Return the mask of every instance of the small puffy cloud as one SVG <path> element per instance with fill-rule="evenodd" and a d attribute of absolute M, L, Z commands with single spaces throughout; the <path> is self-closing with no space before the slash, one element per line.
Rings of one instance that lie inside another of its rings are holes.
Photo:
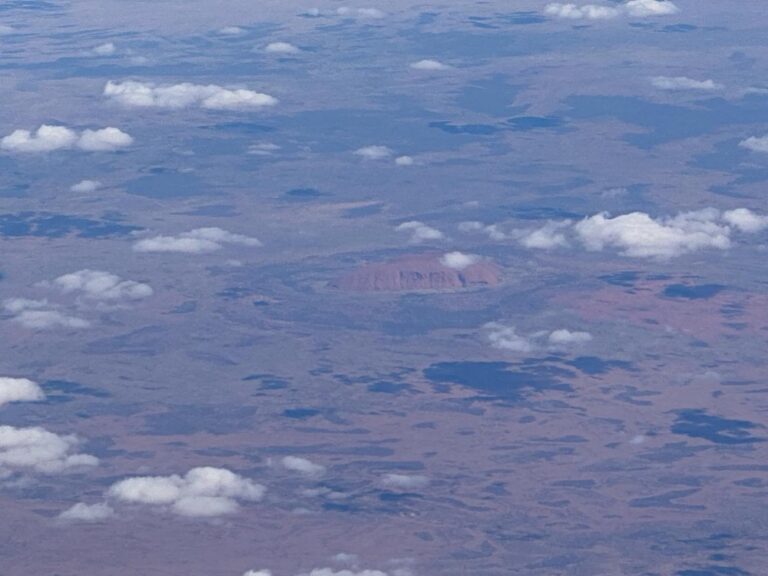
<path fill-rule="evenodd" d="M 593 4 L 580 5 L 573 3 L 549 3 L 543 11 L 548 15 L 558 18 L 576 20 L 584 19 L 591 20 L 604 20 L 616 18 L 621 16 L 638 17 L 660 16 L 676 14 L 680 11 L 675 4 L 668 0 L 629 0 L 625 3 L 617 6 L 609 6 Z"/>
<path fill-rule="evenodd" d="M 24 153 L 48 152 L 67 149 L 78 148 L 88 151 L 113 151 L 130 145 L 134 142 L 132 137 L 117 128 L 109 127 L 97 130 L 86 130 L 79 134 L 72 129 L 62 126 L 41 125 L 35 132 L 21 129 L 13 132 L 0 140 L 0 148 L 11 152 Z"/>
<path fill-rule="evenodd" d="M 101 183 L 98 181 L 85 179 L 75 184 L 70 187 L 70 191 L 77 193 L 89 193 L 93 192 L 97 190 L 101 187 Z"/>
<path fill-rule="evenodd" d="M 680 10 L 671 0 L 630 0 L 622 7 L 628 15 L 634 17 L 661 16 L 677 14 Z"/>
<path fill-rule="evenodd" d="M 563 230 L 569 226 L 570 222 L 549 222 L 542 227 L 531 232 L 526 233 L 520 238 L 520 242 L 527 248 L 545 249 L 567 246 L 568 242 Z"/>
<path fill-rule="evenodd" d="M 375 8 L 357 8 L 341 7 L 336 10 L 337 15 L 348 17 L 355 17 L 363 19 L 380 19 L 385 17 L 387 15 L 382 11 Z"/>
<path fill-rule="evenodd" d="M 199 467 L 190 470 L 185 476 L 134 477 L 117 482 L 110 487 L 108 495 L 115 500 L 126 503 L 159 506 L 181 516 L 196 517 L 213 517 L 235 513 L 239 508 L 239 501 L 254 502 L 261 500 L 265 491 L 264 487 L 227 469 L 210 467 Z"/>
<path fill-rule="evenodd" d="M 197 254 L 213 252 L 222 249 L 224 244 L 234 244 L 246 246 L 262 246 L 261 242 L 255 238 L 229 232 L 217 227 L 195 229 L 175 236 L 157 236 L 140 240 L 133 245 L 134 252 L 175 252 Z"/>
<path fill-rule="evenodd" d="M 488 338 L 492 346 L 498 349 L 519 353 L 530 353 L 539 350 L 551 350 L 555 351 L 588 343 L 592 340 L 592 335 L 587 332 L 579 331 L 571 331 L 567 329 L 559 329 L 552 331 L 541 331 L 526 335 L 518 333 L 515 327 L 496 322 L 485 324 L 484 328 L 488 331 Z"/>
<path fill-rule="evenodd" d="M 393 155 L 393 151 L 389 147 L 378 145 L 372 145 L 357 149 L 354 154 L 368 160 L 380 160 L 388 158 Z"/>
<path fill-rule="evenodd" d="M 12 319 L 26 328 L 35 329 L 50 329 L 59 328 L 80 329 L 89 327 L 90 323 L 84 319 L 61 312 L 56 305 L 51 304 L 46 300 L 36 300 L 20 298 L 6 299 L 3 303 L 4 310 L 12 315 Z"/>
<path fill-rule="evenodd" d="M 356 565 L 359 561 L 359 557 L 355 554 L 351 554 L 342 552 L 337 554 L 333 556 L 333 561 L 338 563 L 350 565 Z"/>
<path fill-rule="evenodd" d="M 281 461 L 284 468 L 308 476 L 319 476 L 325 473 L 325 467 L 304 458 L 293 456 L 286 456 Z"/>
<path fill-rule="evenodd" d="M 255 109 L 275 105 L 279 101 L 270 95 L 245 89 L 231 89 L 216 85 L 199 85 L 188 83 L 183 83 L 172 85 L 158 85 L 148 82 L 128 81 L 120 83 L 109 81 L 104 88 L 104 96 L 122 105 L 129 107 L 151 107 L 177 109 L 196 107 L 214 110 L 232 110 Z"/>
<path fill-rule="evenodd" d="M 652 78 L 651 82 L 653 86 L 659 89 L 672 91 L 681 90 L 698 90 L 709 91 L 723 89 L 722 85 L 715 83 L 712 79 L 702 80 L 697 80 L 682 76 L 676 77 L 657 76 Z"/>
<path fill-rule="evenodd" d="M 743 232 L 750 233 L 755 233 L 761 231 L 768 226 L 768 216 L 757 214 L 746 208 L 738 208 L 733 210 L 725 211 L 722 217 L 724 221 Z"/>
<path fill-rule="evenodd" d="M 79 271 L 63 275 L 53 280 L 51 284 L 65 293 L 78 293 L 89 299 L 104 301 L 131 300 L 137 300 L 153 295 L 153 290 L 149 285 L 131 280 L 124 280 L 118 276 L 108 272 L 84 269 Z"/>
<path fill-rule="evenodd" d="M 529 337 L 518 334 L 515 327 L 494 322 L 486 324 L 485 328 L 489 331 L 488 338 L 492 346 L 499 349 L 522 353 L 528 353 L 534 351 L 534 346 Z"/>
<path fill-rule="evenodd" d="M 227 26 L 218 30 L 218 34 L 229 36 L 236 36 L 241 35 L 246 31 L 242 28 L 237 26 Z"/>
<path fill-rule="evenodd" d="M 436 60 L 430 59 L 423 59 L 410 64 L 410 68 L 417 70 L 430 71 L 438 71 L 445 70 L 450 67 Z"/>
<path fill-rule="evenodd" d="M 16 33 L 16 29 L 11 26 L 2 24 L 0 24 L 0 36 L 13 34 Z"/>
<path fill-rule="evenodd" d="M 0 407 L 6 404 L 14 402 L 31 402 L 43 400 L 46 397 L 39 385 L 31 380 L 24 378 L 0 377 Z"/>
<path fill-rule="evenodd" d="M 481 257 L 474 254 L 468 254 L 457 251 L 444 254 L 440 259 L 440 263 L 444 266 L 460 271 L 480 261 Z"/>
<path fill-rule="evenodd" d="M 90 505 L 83 503 L 78 503 L 63 512 L 58 516 L 59 520 L 70 522 L 99 522 L 113 517 L 115 513 L 112 507 L 104 503 L 98 503 Z"/>
<path fill-rule="evenodd" d="M 337 571 L 330 568 L 317 568 L 307 573 L 300 574 L 299 576 L 413 576 L 413 572 L 407 568 L 397 568 L 390 572 L 386 572 L 379 570 L 370 569 L 352 570 L 345 569 Z"/>
<path fill-rule="evenodd" d="M 607 247 L 615 247 L 628 256 L 657 258 L 664 259 L 708 248 L 725 249 L 730 247 L 730 227 L 718 222 L 719 214 L 716 210 L 706 209 L 698 211 L 683 213 L 671 218 L 652 219 L 647 213 L 636 212 L 611 218 L 605 213 L 589 217 L 575 224 L 574 230 L 578 238 L 589 251 L 600 251 Z"/>
<path fill-rule="evenodd" d="M 444 238 L 444 236 L 442 232 L 419 221 L 407 221 L 397 226 L 396 230 L 401 231 L 407 231 L 411 232 L 411 237 L 410 241 L 416 243 L 432 240 L 440 240 Z"/>
<path fill-rule="evenodd" d="M 403 155 L 405 156 L 400 156 L 395 159 L 395 164 L 399 166 L 410 166 L 414 164 L 414 160 L 411 156 Z"/>
<path fill-rule="evenodd" d="M 75 131 L 63 126 L 42 125 L 33 133 L 27 130 L 17 130 L 5 137 L 0 142 L 0 148 L 11 151 L 20 152 L 47 152 L 62 149 L 72 148 L 76 144 L 78 137 Z"/>
<path fill-rule="evenodd" d="M 0 426 L 0 475 L 4 472 L 23 472 L 27 471 L 45 474 L 56 474 L 98 465 L 98 459 L 93 456 L 79 453 L 75 450 L 79 444 L 77 437 L 72 435 L 62 436 L 39 427 L 23 428 L 18 428 L 10 426 Z"/>
<path fill-rule="evenodd" d="M 3 306 L 6 311 L 13 314 L 17 314 L 25 310 L 43 309 L 49 306 L 48 300 L 37 300 L 21 298 L 10 298 L 12 299 L 7 299 L 3 302 Z"/>
<path fill-rule="evenodd" d="M 302 51 L 296 46 L 287 42 L 273 42 L 266 45 L 265 52 L 275 54 L 296 54 Z"/>
<path fill-rule="evenodd" d="M 553 345 L 557 346 L 586 343 L 592 341 L 593 337 L 590 333 L 581 331 L 572 331 L 565 329 L 559 329 L 550 333 L 547 338 L 548 342 Z"/>
<path fill-rule="evenodd" d="M 370 569 L 345 569 L 337 570 L 330 568 L 317 568 L 313 569 L 309 572 L 302 573 L 297 576 L 415 576 L 409 567 L 399 567 L 389 572 Z M 244 572 L 243 576 L 272 576 L 272 572 L 265 569 L 254 570 Z"/>
<path fill-rule="evenodd" d="M 47 329 L 58 328 L 81 329 L 90 327 L 90 322 L 78 317 L 65 314 L 56 310 L 44 309 L 36 309 L 34 310 L 25 310 L 14 317 L 14 320 L 27 328 L 36 329 Z"/>
<path fill-rule="evenodd" d="M 768 135 L 760 137 L 750 137 L 740 142 L 738 146 L 757 152 L 768 153 Z"/>
<path fill-rule="evenodd" d="M 420 489 L 424 488 L 429 485 L 430 481 L 428 477 L 421 475 L 408 475 L 391 473 L 384 476 L 381 481 L 382 485 L 389 488 L 409 490 Z"/>
<path fill-rule="evenodd" d="M 357 15 L 363 18 L 373 18 L 375 19 L 382 18 L 386 15 L 384 12 L 378 9 L 374 8 L 357 8 Z"/>
<path fill-rule="evenodd" d="M 133 138 L 129 135 L 117 128 L 112 127 L 109 127 L 98 130 L 87 130 L 83 131 L 78 141 L 77 146 L 82 149 L 88 151 L 112 151 L 129 146 L 133 143 Z"/>
<path fill-rule="evenodd" d="M 548 15 L 559 18 L 566 19 L 589 19 L 594 20 L 609 19 L 617 17 L 621 14 L 621 10 L 618 8 L 588 4 L 579 6 L 572 3 L 551 3 L 546 6 L 544 12 Z"/>
<path fill-rule="evenodd" d="M 507 238 L 507 234 L 499 229 L 498 225 L 486 225 L 478 221 L 466 221 L 461 223 L 457 226 L 460 231 L 465 233 L 478 232 L 485 234 L 492 240 L 503 240 Z"/>
<path fill-rule="evenodd" d="M 261 143 L 253 144 L 248 147 L 247 153 L 251 155 L 267 156 L 271 155 L 282 148 L 280 146 L 273 143 L 267 142 L 263 142 Z"/>
<path fill-rule="evenodd" d="M 116 46 L 112 42 L 108 42 L 95 47 L 92 51 L 95 55 L 100 56 L 110 56 L 115 54 L 116 50 Z"/>

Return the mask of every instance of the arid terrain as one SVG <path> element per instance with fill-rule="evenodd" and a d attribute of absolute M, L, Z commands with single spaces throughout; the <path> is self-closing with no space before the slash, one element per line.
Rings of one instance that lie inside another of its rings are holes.
<path fill-rule="evenodd" d="M 766 572 L 768 273 L 767 151 L 765 6 L 754 0 L 731 5 L 680 0 L 626 0 L 576 4 L 543 2 L 317 3 L 185 0 L 10 1 L 0 4 L 0 442 L 0 576 L 760 576 Z"/>

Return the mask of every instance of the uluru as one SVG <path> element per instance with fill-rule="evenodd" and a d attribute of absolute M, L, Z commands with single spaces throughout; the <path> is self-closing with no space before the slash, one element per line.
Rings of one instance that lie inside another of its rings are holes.
<path fill-rule="evenodd" d="M 501 268 L 492 261 L 478 256 L 452 252 L 447 254 L 431 252 L 419 254 L 410 254 L 386 261 L 366 263 L 349 273 L 330 283 L 331 287 L 347 291 L 366 292 L 437 291 L 444 291 L 480 287 L 490 287 L 498 285 L 501 281 Z"/>

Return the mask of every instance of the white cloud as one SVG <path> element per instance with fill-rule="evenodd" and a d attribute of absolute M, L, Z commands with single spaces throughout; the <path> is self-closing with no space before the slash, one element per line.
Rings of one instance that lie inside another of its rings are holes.
<path fill-rule="evenodd" d="M 65 293 L 81 293 L 84 297 L 95 300 L 111 301 L 120 300 L 137 300 L 153 295 L 153 290 L 149 285 L 130 280 L 124 280 L 114 274 L 107 272 L 84 269 L 79 271 L 63 275 L 53 280 L 52 285 L 58 288 Z"/>
<path fill-rule="evenodd" d="M 102 503 L 98 503 L 90 505 L 83 503 L 78 503 L 59 514 L 58 519 L 69 522 L 96 522 L 105 520 L 114 516 L 114 510 L 108 504 Z"/>
<path fill-rule="evenodd" d="M 369 160 L 379 160 L 391 157 L 393 153 L 391 149 L 385 146 L 377 145 L 372 145 L 357 149 L 354 154 Z"/>
<path fill-rule="evenodd" d="M 410 64 L 410 68 L 418 70 L 429 71 L 437 71 L 446 70 L 450 67 L 436 60 L 430 59 L 422 59 L 424 60 L 417 61 Z"/>
<path fill-rule="evenodd" d="M 88 151 L 112 151 L 129 146 L 133 143 L 133 138 L 129 135 L 117 128 L 112 127 L 109 127 L 98 130 L 87 130 L 83 131 L 78 141 L 77 146 L 82 149 Z"/>
<path fill-rule="evenodd" d="M 110 56 L 115 54 L 116 50 L 116 46 L 112 42 L 108 42 L 100 45 L 93 48 L 93 53 L 98 56 Z"/>
<path fill-rule="evenodd" d="M 468 254 L 457 251 L 444 254 L 440 259 L 440 263 L 445 266 L 460 271 L 480 261 L 481 257 L 474 254 Z"/>
<path fill-rule="evenodd" d="M 45 300 L 36 300 L 20 298 L 14 298 L 3 301 L 3 308 L 12 315 L 12 319 L 28 329 L 44 329 L 61 328 L 80 329 L 89 327 L 90 323 L 86 320 L 60 312 L 57 306 L 49 303 Z"/>
<path fill-rule="evenodd" d="M 0 36 L 13 34 L 16 33 L 16 29 L 11 26 L 2 24 L 0 24 Z"/>
<path fill-rule="evenodd" d="M 220 29 L 218 31 L 219 34 L 223 35 L 234 36 L 241 35 L 246 31 L 242 28 L 237 26 L 228 26 Z"/>
<path fill-rule="evenodd" d="M 381 481 L 385 487 L 408 490 L 421 489 L 429 485 L 430 482 L 428 477 L 421 475 L 408 475 L 391 473 L 384 476 Z"/>
<path fill-rule="evenodd" d="M 488 338 L 492 346 L 499 349 L 522 353 L 528 353 L 534 351 L 534 346 L 529 337 L 518 334 L 514 327 L 493 322 L 485 325 L 485 328 L 489 330 Z"/>
<path fill-rule="evenodd" d="M 375 8 L 357 8 L 355 9 L 347 7 L 341 7 L 336 10 L 337 14 L 341 16 L 356 17 L 363 19 L 378 19 L 383 18 L 387 15 L 382 11 Z"/>
<path fill-rule="evenodd" d="M 546 249 L 567 246 L 568 242 L 563 230 L 571 224 L 566 221 L 564 222 L 549 222 L 539 229 L 526 233 L 520 238 L 520 242 L 527 248 Z"/>
<path fill-rule="evenodd" d="M 278 103 L 277 99 L 269 95 L 245 89 L 231 89 L 216 85 L 199 85 L 188 83 L 183 83 L 172 85 L 157 85 L 147 82 L 129 81 L 118 83 L 109 81 L 104 88 L 105 96 L 125 106 L 132 107 L 152 107 L 178 109 L 193 107 L 215 110 L 230 110 L 253 109 L 274 105 Z"/>
<path fill-rule="evenodd" d="M 662 0 L 629 0 L 625 4 L 617 6 L 609 6 L 593 4 L 578 5 L 574 3 L 549 3 L 543 11 L 548 15 L 559 18 L 575 20 L 583 19 L 594 20 L 604 20 L 616 18 L 622 16 L 636 17 L 659 16 L 676 14 L 680 11 L 673 2 Z"/>
<path fill-rule="evenodd" d="M 574 224 L 568 221 L 549 223 L 538 230 L 517 237 L 526 247 L 546 249 L 568 245 L 575 241 L 591 251 L 613 248 L 630 257 L 666 259 L 706 249 L 728 249 L 732 243 L 731 237 L 734 232 L 756 233 L 768 226 L 768 216 L 757 214 L 745 208 L 739 208 L 722 212 L 713 208 L 680 213 L 674 216 L 653 218 L 648 213 L 636 212 L 612 217 L 606 213 L 596 214 Z"/>
<path fill-rule="evenodd" d="M 53 280 L 38 283 L 37 287 L 54 288 L 65 294 L 75 294 L 83 298 L 77 303 L 83 305 L 88 301 L 103 303 L 117 303 L 122 301 L 139 300 L 152 295 L 153 291 L 149 285 L 131 280 L 124 280 L 118 276 L 108 272 L 84 269 L 79 271 L 63 275 Z M 10 314 L 12 320 L 30 329 L 46 329 L 61 328 L 78 329 L 90 327 L 89 321 L 62 311 L 62 307 L 45 299 L 10 298 L 3 301 L 3 309 Z"/>
<path fill-rule="evenodd" d="M 331 568 L 316 568 L 307 573 L 302 573 L 297 576 L 414 576 L 414 573 L 408 567 L 398 567 L 390 572 L 368 569 L 354 570 L 347 569 L 335 570 Z M 243 576 L 272 576 L 272 572 L 266 569 L 254 570 L 244 572 Z"/>
<path fill-rule="evenodd" d="M 319 476 L 325 473 L 325 467 L 304 458 L 293 456 L 287 456 L 282 459 L 282 464 L 284 468 L 312 477 Z"/>
<path fill-rule="evenodd" d="M 64 328 L 77 329 L 86 328 L 90 326 L 90 322 L 81 318 L 65 314 L 55 310 L 34 310 L 24 310 L 12 319 L 27 328 L 36 329 Z"/>
<path fill-rule="evenodd" d="M 636 17 L 657 16 L 672 15 L 679 12 L 679 8 L 672 2 L 668 0 L 629 0 L 624 6 L 624 10 L 631 16 Z"/>
<path fill-rule="evenodd" d="M 249 146 L 247 153 L 253 155 L 257 155 L 266 156 L 271 155 L 276 151 L 280 150 L 280 146 L 273 143 L 267 142 L 264 142 L 255 144 Z"/>
<path fill-rule="evenodd" d="M 750 137 L 740 142 L 738 146 L 757 152 L 768 153 L 768 135 L 760 137 Z"/>
<path fill-rule="evenodd" d="M 0 407 L 6 404 L 14 402 L 31 402 L 43 400 L 45 398 L 45 394 L 38 384 L 26 378 L 0 377 Z"/>
<path fill-rule="evenodd" d="M 413 572 L 407 568 L 397 568 L 390 572 L 386 572 L 378 570 L 367 569 L 357 570 L 352 570 L 344 569 L 337 571 L 330 568 L 317 568 L 308 573 L 304 573 L 298 576 L 413 576 Z"/>
<path fill-rule="evenodd" d="M 370 569 L 363 569 L 358 566 L 358 559 L 357 555 L 345 553 L 341 553 L 336 555 L 332 558 L 334 562 L 346 565 L 346 568 L 336 569 L 327 567 L 323 568 L 315 568 L 308 572 L 302 572 L 296 576 L 416 576 L 412 568 L 413 561 L 410 559 L 396 559 L 390 560 L 388 564 L 392 567 L 386 571 Z M 244 573 L 243 576 L 272 576 L 272 572 L 267 569 L 253 569 Z"/>
<path fill-rule="evenodd" d="M 10 298 L 12 299 L 7 299 L 3 302 L 3 306 L 6 311 L 15 314 L 19 313 L 25 310 L 34 309 L 43 309 L 49 306 L 48 300 L 37 300 L 21 298 Z"/>
<path fill-rule="evenodd" d="M 544 11 L 548 15 L 565 19 L 590 19 L 594 20 L 615 18 L 621 14 L 621 10 L 617 8 L 589 4 L 580 6 L 572 3 L 551 3 L 546 6 Z"/>
<path fill-rule="evenodd" d="M 527 335 L 519 334 L 515 327 L 496 322 L 492 322 L 483 326 L 488 332 L 488 338 L 492 346 L 498 349 L 520 353 L 530 353 L 539 350 L 559 350 L 588 343 L 592 340 L 592 335 L 587 332 L 579 331 L 571 331 L 567 329 L 559 329 L 552 331 L 540 331 Z"/>
<path fill-rule="evenodd" d="M 384 12 L 378 9 L 374 8 L 358 8 L 357 11 L 358 16 L 365 18 L 376 18 L 374 19 L 382 18 L 386 15 Z"/>
<path fill-rule="evenodd" d="M 278 54 L 296 54 L 302 51 L 296 46 L 292 44 L 285 42 L 273 42 L 266 45 L 265 52 L 269 53 Z"/>
<path fill-rule="evenodd" d="M 14 152 L 24 153 L 47 152 L 58 150 L 77 148 L 88 151 L 113 151 L 128 146 L 133 143 L 133 138 L 129 135 L 114 127 L 109 127 L 97 130 L 86 130 L 79 134 L 72 129 L 62 126 L 41 125 L 36 131 L 32 132 L 28 130 L 19 129 L 4 137 L 0 141 L 0 148 Z"/>
<path fill-rule="evenodd" d="M 670 218 L 653 219 L 646 213 L 636 212 L 611 218 L 605 213 L 592 216 L 575 224 L 574 230 L 578 238 L 589 251 L 600 251 L 607 247 L 615 247 L 628 256 L 657 258 L 664 259 L 708 248 L 725 249 L 730 247 L 730 228 L 726 225 L 718 223 L 719 212 L 711 209 L 682 213 Z"/>
<path fill-rule="evenodd" d="M 121 502 L 154 506 L 159 506 L 181 516 L 198 517 L 212 517 L 234 513 L 238 510 L 240 501 L 253 502 L 261 500 L 265 491 L 264 487 L 227 469 L 210 467 L 200 467 L 189 470 L 185 476 L 134 477 L 117 482 L 110 487 L 108 494 L 111 498 Z"/>
<path fill-rule="evenodd" d="M 722 216 L 724 221 L 743 232 L 750 233 L 755 233 L 761 231 L 768 226 L 768 216 L 763 215 L 759 215 L 746 208 L 738 208 L 733 210 L 725 211 Z"/>
<path fill-rule="evenodd" d="M 403 155 L 405 156 L 400 156 L 395 159 L 395 164 L 399 166 L 410 166 L 414 164 L 414 160 L 411 156 Z"/>
<path fill-rule="evenodd" d="M 418 243 L 423 241 L 438 240 L 445 238 L 442 232 L 419 221 L 408 221 L 401 224 L 395 229 L 399 231 L 407 231 L 411 232 L 411 242 Z"/>
<path fill-rule="evenodd" d="M 47 474 L 55 474 L 97 465 L 99 460 L 93 456 L 75 452 L 80 441 L 73 435 L 62 436 L 39 427 L 25 428 L 18 428 L 10 426 L 0 426 L 0 472 L 29 471 Z"/>
<path fill-rule="evenodd" d="M 478 221 L 465 221 L 458 224 L 458 229 L 463 232 L 478 232 L 486 234 L 490 239 L 498 241 L 506 239 L 508 235 L 499 229 L 498 225 L 486 225 Z"/>
<path fill-rule="evenodd" d="M 672 91 L 679 90 L 700 90 L 709 91 L 722 89 L 723 85 L 715 83 L 712 79 L 702 80 L 697 80 L 682 76 L 676 77 L 657 76 L 650 79 L 653 86 L 659 89 Z"/>
<path fill-rule="evenodd" d="M 547 338 L 548 342 L 552 345 L 557 346 L 586 343 L 592 341 L 593 337 L 590 333 L 582 331 L 572 331 L 565 329 L 559 329 L 550 333 Z"/>
<path fill-rule="evenodd" d="M 138 252 L 176 252 L 197 254 L 213 252 L 222 249 L 224 244 L 234 244 L 246 246 L 262 246 L 261 242 L 255 238 L 233 233 L 214 227 L 196 229 L 174 236 L 158 236 L 140 240 L 134 244 L 133 249 Z"/>
<path fill-rule="evenodd" d="M 359 561 L 359 557 L 355 554 L 351 554 L 342 552 L 337 554 L 333 556 L 333 561 L 338 563 L 350 565 L 356 565 Z"/>
<path fill-rule="evenodd" d="M 70 187 L 70 191 L 78 193 L 89 193 L 94 192 L 100 188 L 102 184 L 98 181 L 92 180 L 83 180 L 75 184 Z"/>
<path fill-rule="evenodd" d="M 72 148 L 76 143 L 78 139 L 76 132 L 68 128 L 60 126 L 41 125 L 34 134 L 27 130 L 17 130 L 5 137 L 0 142 L 0 147 L 5 150 L 20 152 L 46 152 L 61 149 Z"/>

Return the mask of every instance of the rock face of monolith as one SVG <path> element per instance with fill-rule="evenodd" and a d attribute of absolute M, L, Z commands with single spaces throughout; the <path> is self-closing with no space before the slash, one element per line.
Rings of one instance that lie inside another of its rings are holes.
<path fill-rule="evenodd" d="M 452 268 L 441 263 L 441 254 L 421 254 L 404 256 L 384 262 L 368 263 L 332 282 L 331 286 L 346 291 L 369 292 L 378 291 L 387 292 L 410 291 L 445 291 L 476 287 L 495 286 L 501 282 L 501 272 L 499 267 L 490 260 L 482 260 L 461 269 Z"/>

